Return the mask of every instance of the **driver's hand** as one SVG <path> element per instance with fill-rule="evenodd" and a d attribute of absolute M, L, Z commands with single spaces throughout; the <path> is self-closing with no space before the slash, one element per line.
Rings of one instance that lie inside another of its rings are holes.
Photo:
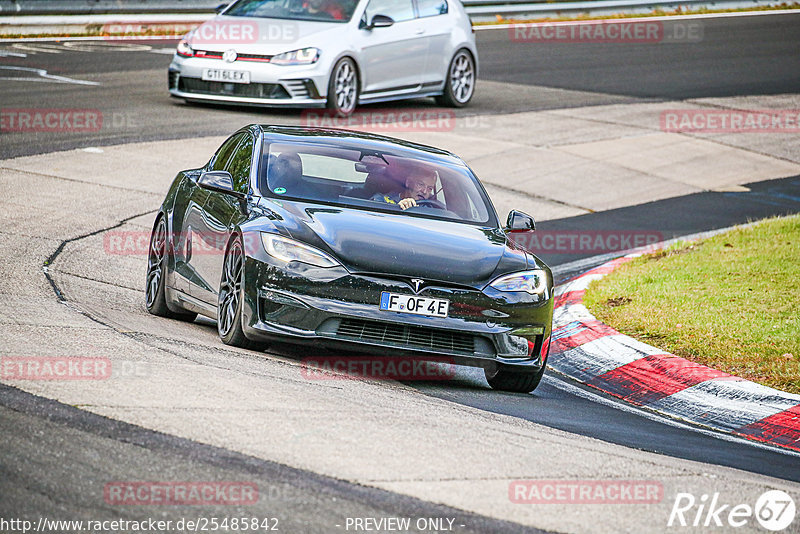
<path fill-rule="evenodd" d="M 417 205 L 415 199 L 411 198 L 403 198 L 405 199 L 401 199 L 398 203 L 399 207 L 403 210 L 405 210 L 411 207 L 416 207 Z"/>

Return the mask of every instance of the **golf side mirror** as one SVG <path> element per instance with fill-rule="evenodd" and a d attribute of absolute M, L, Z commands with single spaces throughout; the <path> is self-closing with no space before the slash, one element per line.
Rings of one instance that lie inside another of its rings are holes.
<path fill-rule="evenodd" d="M 360 28 L 368 30 L 371 30 L 375 28 L 380 28 L 392 26 L 394 24 L 394 20 L 390 17 L 385 15 L 377 14 L 372 18 L 372 21 L 368 24 L 364 24 L 364 21 L 361 22 Z"/>

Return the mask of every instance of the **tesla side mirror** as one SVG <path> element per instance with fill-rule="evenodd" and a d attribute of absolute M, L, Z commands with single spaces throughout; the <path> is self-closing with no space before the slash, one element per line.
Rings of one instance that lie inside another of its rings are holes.
<path fill-rule="evenodd" d="M 376 28 L 380 28 L 392 26 L 394 24 L 394 20 L 390 17 L 385 15 L 377 14 L 372 19 L 371 23 L 364 25 L 362 20 L 361 28 L 369 30 Z"/>
<path fill-rule="evenodd" d="M 221 3 L 223 4 L 219 4 L 215 9 L 215 12 L 218 14 L 225 10 L 229 5 L 228 3 Z"/>
<path fill-rule="evenodd" d="M 231 195 L 243 199 L 244 195 L 234 190 L 232 175 L 226 171 L 211 171 L 202 173 L 198 179 L 198 185 L 205 189 Z"/>
<path fill-rule="evenodd" d="M 506 231 L 535 231 L 535 221 L 532 217 L 520 211 L 513 210 L 508 213 Z"/>

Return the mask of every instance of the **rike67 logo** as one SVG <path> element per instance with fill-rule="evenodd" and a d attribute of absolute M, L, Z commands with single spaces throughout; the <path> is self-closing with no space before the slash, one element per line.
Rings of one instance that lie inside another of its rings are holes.
<path fill-rule="evenodd" d="M 720 493 L 710 495 L 704 494 L 698 499 L 691 493 L 678 493 L 667 523 L 667 527 L 703 527 L 708 528 L 721 527 L 725 529 L 736 528 L 748 525 L 753 518 L 765 529 L 775 532 L 784 530 L 793 523 L 796 512 L 795 502 L 789 494 L 780 490 L 770 490 L 762 494 L 756 501 L 754 506 L 745 503 L 737 504 L 724 503 L 720 498 Z"/>

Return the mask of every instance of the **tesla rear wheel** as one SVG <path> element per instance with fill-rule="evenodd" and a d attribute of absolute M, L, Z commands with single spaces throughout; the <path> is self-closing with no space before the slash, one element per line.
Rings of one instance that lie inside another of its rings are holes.
<path fill-rule="evenodd" d="M 151 235 L 149 250 L 145 292 L 147 309 L 150 314 L 191 322 L 196 318 L 197 314 L 190 312 L 174 312 L 168 308 L 165 296 L 165 285 L 167 257 L 167 237 L 166 222 L 164 217 L 160 217 Z"/>
<path fill-rule="evenodd" d="M 452 59 L 448 70 L 444 94 L 435 98 L 438 104 L 450 107 L 464 107 L 469 103 L 474 93 L 476 74 L 475 62 L 469 51 L 462 49 Z"/>
<path fill-rule="evenodd" d="M 248 339 L 244 334 L 242 327 L 242 303 L 244 291 L 244 251 L 241 238 L 237 236 L 231 241 L 225 255 L 218 299 L 218 317 L 217 322 L 219 335 L 223 343 L 240 348 L 253 349 L 265 347 L 263 345 Z"/>
<path fill-rule="evenodd" d="M 485 374 L 487 381 L 492 388 L 496 390 L 512 392 L 527 393 L 534 391 L 538 386 L 545 372 L 545 365 L 543 365 L 541 370 L 536 373 L 522 373 L 513 371 L 505 370 L 499 368 L 493 372 L 484 369 Z"/>
<path fill-rule="evenodd" d="M 352 114 L 357 104 L 358 96 L 358 74 L 354 61 L 346 57 L 339 60 L 334 67 L 332 71 L 328 86 L 327 108 L 336 116 L 345 117 Z"/>

